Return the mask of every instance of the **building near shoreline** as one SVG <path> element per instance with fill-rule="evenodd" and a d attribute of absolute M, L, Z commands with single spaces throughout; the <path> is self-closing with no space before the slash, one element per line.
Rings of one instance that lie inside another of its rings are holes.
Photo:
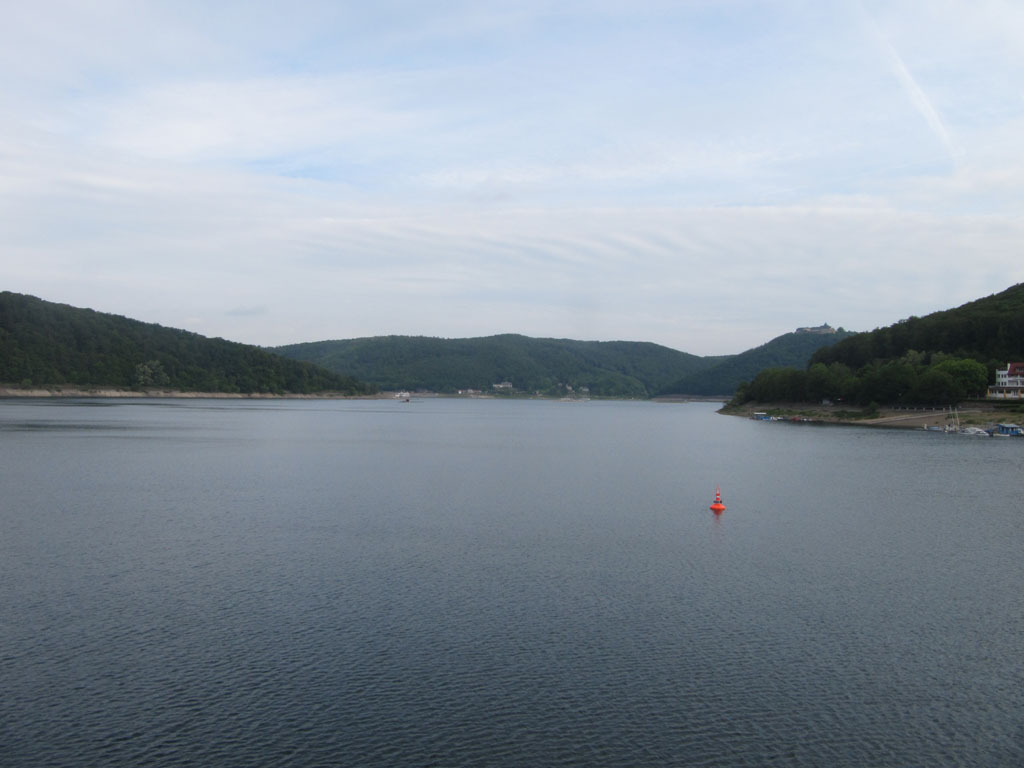
<path fill-rule="evenodd" d="M 996 380 L 994 385 L 988 388 L 987 397 L 991 399 L 1024 399 L 1024 362 L 1009 362 L 1006 369 L 996 369 Z"/>

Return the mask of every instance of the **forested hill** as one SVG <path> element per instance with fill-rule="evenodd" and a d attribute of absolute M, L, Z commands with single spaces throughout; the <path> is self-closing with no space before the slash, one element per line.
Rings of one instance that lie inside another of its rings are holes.
<path fill-rule="evenodd" d="M 923 317 L 910 317 L 893 325 L 858 335 L 832 347 L 818 351 L 812 358 L 811 363 L 841 363 L 853 369 L 858 369 L 870 363 L 900 358 L 910 351 L 929 355 L 939 353 L 977 360 L 992 368 L 1005 365 L 1009 360 L 1024 360 L 1024 282 L 996 294 L 967 303 L 956 308 L 932 313 Z"/>
<path fill-rule="evenodd" d="M 329 391 L 350 394 L 368 393 L 373 388 L 349 376 L 332 373 L 314 365 L 281 358 L 258 347 L 217 339 L 211 339 L 192 333 L 9 292 L 0 292 L 0 383 L 19 386 L 67 385 L 122 388 L 158 387 L 177 390 L 234 393 L 311 393 Z"/>
<path fill-rule="evenodd" d="M 673 381 L 714 364 L 720 358 L 704 358 L 646 342 L 604 342 L 533 338 L 510 334 L 476 338 L 446 339 L 427 337 L 391 336 L 315 342 L 278 347 L 271 350 L 286 357 L 313 362 L 331 370 L 343 371 L 385 389 L 412 389 L 448 392 L 469 389 L 492 392 L 494 383 L 510 382 L 516 390 L 554 395 L 587 389 L 594 396 L 648 397 Z"/>
<path fill-rule="evenodd" d="M 736 392 L 741 383 L 752 379 L 763 369 L 770 367 L 805 367 L 813 354 L 820 349 L 856 334 L 841 328 L 832 333 L 821 333 L 798 331 L 779 336 L 763 345 L 724 359 L 716 365 L 683 378 L 665 387 L 659 394 L 720 395 L 731 395 Z"/>
<path fill-rule="evenodd" d="M 1018 284 L 1000 293 L 922 317 L 913 317 L 868 333 L 859 334 L 814 353 L 806 370 L 774 368 L 764 370 L 737 393 L 736 402 L 819 402 L 824 399 L 863 404 L 953 404 L 967 398 L 984 396 L 988 385 L 994 381 L 994 370 L 1012 361 L 1024 361 L 1024 284 Z"/>

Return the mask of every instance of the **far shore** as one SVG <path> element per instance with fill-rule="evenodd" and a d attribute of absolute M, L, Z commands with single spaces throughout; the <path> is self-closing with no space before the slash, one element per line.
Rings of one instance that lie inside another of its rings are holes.
<path fill-rule="evenodd" d="M 969 426 L 986 427 L 997 423 L 1024 420 L 1024 415 L 1014 412 L 1008 404 L 973 401 L 956 408 L 955 414 L 947 408 L 879 408 L 871 413 L 855 406 L 819 405 L 800 403 L 745 404 L 741 406 L 725 406 L 718 413 L 750 418 L 756 411 L 788 420 L 807 421 L 819 423 L 902 429 L 922 429 L 928 427 L 956 426 L 958 418 L 960 427 Z"/>
<path fill-rule="evenodd" d="M 380 393 L 365 395 L 352 395 L 336 392 L 308 393 L 245 393 L 199 392 L 162 389 L 131 390 L 105 387 L 87 388 L 61 385 L 61 386 L 28 388 L 14 387 L 0 387 L 0 398 L 166 398 L 193 399 L 377 399 L 394 397 L 393 393 Z"/>
<path fill-rule="evenodd" d="M 1010 403 L 972 401 L 958 406 L 955 417 L 949 409 L 920 407 L 880 408 L 874 411 L 847 405 L 818 405 L 803 403 L 746 404 L 739 406 L 723 405 L 718 414 L 751 418 L 756 411 L 787 420 L 828 424 L 868 426 L 899 429 L 956 426 L 958 417 L 960 427 L 969 426 L 987 427 L 996 423 L 1024 421 L 1024 414 L 1015 411 Z M 373 394 L 352 395 L 336 392 L 308 393 L 244 393 L 200 392 L 153 388 L 135 390 L 110 387 L 84 387 L 55 385 L 44 387 L 26 387 L 0 386 L 0 398 L 82 398 L 149 399 L 300 400 L 389 400 L 411 396 L 415 398 L 456 397 L 494 397 L 490 395 L 441 395 L 431 392 L 406 392 L 383 391 Z M 671 403 L 702 401 L 724 402 L 724 397 L 654 397 L 655 402 Z"/>

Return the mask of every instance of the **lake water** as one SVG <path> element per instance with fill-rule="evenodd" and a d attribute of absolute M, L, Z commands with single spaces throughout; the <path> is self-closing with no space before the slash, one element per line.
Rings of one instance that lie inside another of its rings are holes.
<path fill-rule="evenodd" d="M 1024 440 L 990 440 L 940 434 L 756 422 L 714 414 L 714 404 L 437 400 L 411 401 L 0 401 L 0 766 L 1021 766 L 1024 760 Z M 718 482 L 728 509 L 719 519 L 707 510 Z"/>

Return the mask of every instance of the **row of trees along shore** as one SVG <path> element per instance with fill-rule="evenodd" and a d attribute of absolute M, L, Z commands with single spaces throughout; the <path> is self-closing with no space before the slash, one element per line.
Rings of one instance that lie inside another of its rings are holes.
<path fill-rule="evenodd" d="M 820 402 L 827 400 L 857 404 L 951 404 L 970 398 L 985 396 L 991 372 L 999 363 L 993 360 L 988 366 L 973 359 L 956 357 L 942 353 L 928 354 L 911 350 L 896 359 L 871 362 L 855 371 L 841 362 L 814 362 L 805 370 L 789 368 L 772 368 L 761 371 L 751 382 L 741 384 L 733 400 L 734 405 L 750 402 Z"/>

